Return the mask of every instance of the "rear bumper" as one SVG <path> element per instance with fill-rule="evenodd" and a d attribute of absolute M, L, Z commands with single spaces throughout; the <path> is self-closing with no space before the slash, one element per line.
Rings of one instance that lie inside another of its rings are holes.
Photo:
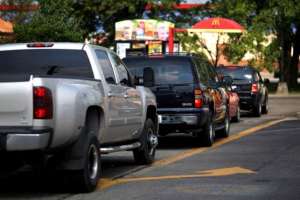
<path fill-rule="evenodd" d="M 162 132 L 173 132 L 177 131 L 184 132 L 191 132 L 195 130 L 201 129 L 201 127 L 203 127 L 206 122 L 208 118 L 209 110 L 208 108 L 202 108 L 202 109 L 180 110 L 181 109 L 171 110 L 173 109 L 168 110 L 164 109 L 162 110 L 158 109 L 159 119 L 159 130 Z"/>
<path fill-rule="evenodd" d="M 11 128 L 0 128 L 0 151 L 21 151 L 38 150 L 42 150 L 47 148 L 51 139 L 52 129 L 48 128 L 38 129 L 31 129 L 27 128 L 25 129 L 17 128 L 13 128 L 9 127 Z"/>
<path fill-rule="evenodd" d="M 239 100 L 240 108 L 243 110 L 250 110 L 254 107 L 258 105 L 259 99 L 259 95 L 257 94 L 251 94 L 247 95 L 239 95 L 240 101 Z"/>

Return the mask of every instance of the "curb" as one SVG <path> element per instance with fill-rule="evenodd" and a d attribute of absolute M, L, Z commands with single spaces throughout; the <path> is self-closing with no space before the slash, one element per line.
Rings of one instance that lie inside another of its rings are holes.
<path fill-rule="evenodd" d="M 294 96 L 293 94 L 287 95 L 277 95 L 269 94 L 269 98 L 300 98 L 300 94 L 296 94 Z"/>

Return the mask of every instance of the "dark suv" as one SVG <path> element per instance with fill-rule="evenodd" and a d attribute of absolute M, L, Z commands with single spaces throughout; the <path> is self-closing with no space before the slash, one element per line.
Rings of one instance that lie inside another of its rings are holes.
<path fill-rule="evenodd" d="M 240 98 L 240 108 L 244 110 L 251 110 L 254 116 L 262 116 L 260 115 L 268 113 L 268 90 L 266 86 L 269 82 L 268 78 L 263 81 L 263 80 L 259 72 L 254 68 L 250 66 L 223 66 L 217 68 L 218 73 L 222 73 L 225 76 L 231 76 L 233 80 L 232 89 L 237 92 Z"/>
<path fill-rule="evenodd" d="M 149 87 L 155 94 L 157 99 L 160 127 L 160 135 L 165 135 L 174 132 L 179 132 L 192 133 L 208 146 L 212 145 L 214 141 L 215 130 L 225 137 L 229 135 L 230 123 L 229 125 L 228 102 L 223 85 L 219 80 L 214 68 L 206 59 L 190 55 L 163 55 L 154 57 L 148 56 L 124 58 L 124 62 L 134 76 L 142 80 L 147 81 L 143 77 L 144 71 L 149 69 L 153 70 L 153 83 L 145 85 Z"/>

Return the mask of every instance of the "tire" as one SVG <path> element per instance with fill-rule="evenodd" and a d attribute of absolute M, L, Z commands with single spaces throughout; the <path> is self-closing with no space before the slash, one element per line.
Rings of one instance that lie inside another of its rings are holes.
<path fill-rule="evenodd" d="M 267 97 L 264 104 L 262 107 L 262 114 L 267 114 L 269 112 L 268 99 Z"/>
<path fill-rule="evenodd" d="M 71 183 L 76 189 L 76 191 L 85 192 L 91 192 L 95 190 L 97 186 L 98 181 L 100 177 L 101 166 L 99 144 L 97 139 L 96 136 L 92 136 L 89 140 L 87 147 L 87 148 L 84 149 L 84 165 L 83 169 L 80 170 L 72 171 L 70 179 L 72 181 Z"/>
<path fill-rule="evenodd" d="M 101 164 L 100 145 L 96 134 L 99 127 L 98 123 L 99 119 L 97 113 L 92 111 L 87 115 L 86 122 L 86 126 L 81 134 L 81 137 L 78 139 L 79 145 L 74 145 L 73 149 L 79 152 L 80 157 L 77 159 L 80 159 L 82 164 L 80 168 L 76 170 L 68 170 L 68 180 L 75 190 L 76 192 L 80 191 L 85 193 L 94 191 L 96 189 L 99 178 L 100 180 L 101 170 Z"/>
<path fill-rule="evenodd" d="M 239 122 L 240 120 L 240 108 L 238 105 L 237 109 L 236 114 L 232 119 L 232 122 Z"/>
<path fill-rule="evenodd" d="M 217 131 L 217 134 L 222 137 L 229 137 L 230 131 L 230 118 L 229 113 L 227 110 L 225 117 L 223 126 L 225 127 L 223 128 L 222 129 Z"/>
<path fill-rule="evenodd" d="M 204 128 L 203 132 L 199 133 L 201 135 L 198 135 L 199 139 L 203 141 L 204 146 L 209 147 L 213 145 L 215 136 L 215 128 L 213 123 L 212 114 L 210 114 L 210 117 L 209 115 L 208 120 L 204 127 Z"/>
<path fill-rule="evenodd" d="M 138 148 L 133 150 L 134 160 L 135 158 L 136 163 L 143 165 L 146 165 L 151 164 L 154 162 L 155 158 L 156 148 L 158 144 L 158 139 L 157 134 L 155 131 L 155 129 L 153 121 L 151 119 L 147 119 L 140 139 L 141 145 L 142 146 Z"/>
<path fill-rule="evenodd" d="M 262 111 L 262 106 L 260 102 L 257 106 L 253 107 L 253 116 L 257 117 L 261 117 Z"/>

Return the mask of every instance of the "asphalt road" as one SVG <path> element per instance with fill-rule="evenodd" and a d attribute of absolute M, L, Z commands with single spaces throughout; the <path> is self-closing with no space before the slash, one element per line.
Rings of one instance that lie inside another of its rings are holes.
<path fill-rule="evenodd" d="M 218 139 L 215 145 L 210 148 L 199 148 L 192 137 L 179 134 L 160 138 L 160 145 L 158 150 L 156 163 L 150 167 L 135 165 L 131 152 L 120 153 L 103 156 L 103 178 L 99 185 L 98 190 L 89 194 L 82 194 L 70 193 L 68 186 L 61 174 L 39 175 L 35 172 L 25 170 L 12 175 L 0 178 L 0 199 L 39 199 L 51 200 L 66 199 L 71 200 L 82 199 L 87 200 L 102 199 L 300 199 L 300 154 L 300 127 L 297 112 L 300 112 L 300 98 L 294 97 L 292 98 L 270 98 L 270 113 L 259 118 L 250 117 L 247 113 L 243 113 L 242 122 L 231 125 L 231 136 L 226 139 Z M 275 121 L 289 117 L 289 121 Z"/>

